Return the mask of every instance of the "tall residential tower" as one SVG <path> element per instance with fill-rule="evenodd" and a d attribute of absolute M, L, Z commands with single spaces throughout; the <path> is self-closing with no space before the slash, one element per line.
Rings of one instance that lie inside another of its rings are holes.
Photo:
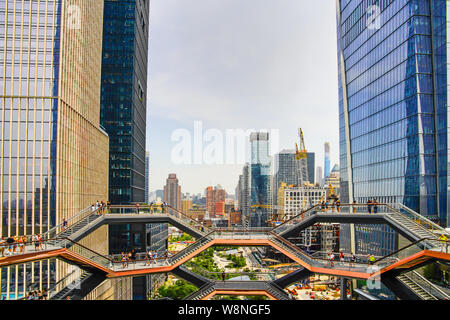
<path fill-rule="evenodd" d="M 147 78 L 147 70 L 149 27 L 149 0 L 104 0 L 104 22 L 102 70 L 101 105 L 101 124 L 106 130 L 110 137 L 109 174 L 109 201 L 114 204 L 126 204 L 145 201 L 145 169 Z"/>

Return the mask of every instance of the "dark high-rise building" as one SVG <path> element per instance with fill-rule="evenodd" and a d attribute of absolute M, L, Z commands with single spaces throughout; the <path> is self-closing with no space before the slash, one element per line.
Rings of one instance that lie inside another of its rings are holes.
<path fill-rule="evenodd" d="M 314 184 L 315 182 L 315 153 L 311 152 L 308 152 L 307 155 L 308 176 L 308 179 L 311 184 Z"/>
<path fill-rule="evenodd" d="M 145 201 L 145 157 L 147 68 L 149 27 L 149 0 L 104 0 L 104 9 L 101 91 L 101 107 L 100 122 L 110 137 L 109 144 L 109 201 L 113 204 L 127 204 Z M 126 250 L 134 249 L 138 251 L 146 248 L 145 238 L 146 234 L 146 226 L 130 225 L 109 226 L 110 242 L 109 250 L 111 254 L 120 253 L 124 248 L 122 243 L 113 241 L 112 237 L 117 237 L 126 243 Z M 133 299 L 145 299 L 150 291 L 148 277 L 135 277 L 133 281 Z"/>
<path fill-rule="evenodd" d="M 150 173 L 149 168 L 150 157 L 148 152 L 146 152 L 145 163 L 145 198 L 144 202 L 147 203 L 149 203 L 149 198 L 150 194 L 149 187 L 149 177 Z"/>
<path fill-rule="evenodd" d="M 278 199 L 278 189 L 280 188 L 280 184 L 284 182 L 288 185 L 298 185 L 299 181 L 298 168 L 299 162 L 296 158 L 296 151 L 293 149 L 286 149 L 288 150 L 283 150 L 275 155 L 274 166 L 274 174 L 272 191 L 273 203 L 273 209 L 275 214 L 277 211 Z M 309 152 L 307 154 L 307 171 L 308 181 L 314 184 L 315 180 L 315 153 Z"/>
<path fill-rule="evenodd" d="M 375 197 L 380 203 L 393 202 L 401 203 L 442 225 L 448 226 L 449 181 L 448 176 L 448 128 L 447 111 L 448 81 L 447 32 L 450 23 L 448 15 L 448 2 L 444 0 L 399 0 L 393 1 L 337 0 L 339 83 L 340 159 L 341 198 L 342 202 L 356 201 L 362 204 Z M 364 228 L 355 225 L 355 239 L 350 238 L 350 228 L 341 230 L 341 244 L 345 247 L 352 245 L 357 252 L 372 252 L 383 255 L 395 249 L 397 240 L 393 231 L 383 225 Z"/>
<path fill-rule="evenodd" d="M 145 201 L 145 154 L 147 69 L 149 26 L 149 0 L 104 0 L 104 21 L 102 69 L 101 104 L 101 124 L 106 130 L 110 137 L 109 162 L 109 201 L 114 204 L 125 204 Z"/>

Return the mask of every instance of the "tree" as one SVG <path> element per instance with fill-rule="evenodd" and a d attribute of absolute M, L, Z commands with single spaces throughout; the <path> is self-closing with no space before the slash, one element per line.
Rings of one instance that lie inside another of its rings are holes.
<path fill-rule="evenodd" d="M 198 290 L 198 288 L 197 287 L 182 280 L 177 280 L 174 285 L 166 286 L 166 285 L 159 288 L 158 289 L 158 294 L 162 297 L 166 297 L 171 298 L 176 300 L 180 300 L 184 298 L 190 294 Z"/>

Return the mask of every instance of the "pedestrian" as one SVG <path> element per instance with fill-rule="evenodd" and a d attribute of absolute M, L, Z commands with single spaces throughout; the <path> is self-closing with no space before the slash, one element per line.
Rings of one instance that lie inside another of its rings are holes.
<path fill-rule="evenodd" d="M 140 204 L 138 203 L 136 203 L 136 213 L 139 214 Z"/>
<path fill-rule="evenodd" d="M 134 265 L 136 262 L 136 253 L 134 249 L 133 248 L 130 254 L 130 261 L 131 259 Z"/>
<path fill-rule="evenodd" d="M 337 212 L 340 213 L 340 202 L 339 198 L 336 202 L 336 204 Z"/>
<path fill-rule="evenodd" d="M 367 201 L 367 205 L 368 213 L 371 214 L 372 212 L 372 201 L 370 199 Z"/>
<path fill-rule="evenodd" d="M 334 267 L 334 263 L 333 261 L 335 257 L 333 252 L 330 252 L 329 257 L 330 266 L 333 267 Z"/>
<path fill-rule="evenodd" d="M 91 207 L 91 213 L 94 213 L 96 211 L 95 206 L 95 204 L 92 204 Z"/>
<path fill-rule="evenodd" d="M 110 201 L 107 201 L 106 206 L 106 213 L 108 214 L 112 213 L 110 211 Z"/>
<path fill-rule="evenodd" d="M 13 252 L 15 255 L 16 251 L 16 250 L 18 246 L 18 237 L 16 236 L 12 236 L 13 240 L 14 238 L 13 247 Z"/>
<path fill-rule="evenodd" d="M 357 213 L 357 209 L 356 202 L 354 199 L 353 204 L 353 213 L 356 214 Z"/>
<path fill-rule="evenodd" d="M 4 254 L 6 242 L 2 237 L 0 240 L 0 252 L 2 257 L 4 257 Z"/>
<path fill-rule="evenodd" d="M 33 239 L 32 239 L 34 243 L 35 251 L 38 251 L 39 249 L 39 245 L 38 236 L 36 233 L 34 236 L 33 234 Z"/>
<path fill-rule="evenodd" d="M 63 218 L 63 230 L 65 231 L 67 229 L 68 223 L 66 219 L 67 218 Z"/>
<path fill-rule="evenodd" d="M 356 261 L 356 257 L 353 252 L 351 252 L 350 259 L 350 267 L 353 267 Z"/>
<path fill-rule="evenodd" d="M 40 250 L 43 250 L 43 243 L 41 235 L 38 233 L 37 236 L 38 243 Z"/>
<path fill-rule="evenodd" d="M 146 253 L 145 264 L 143 265 L 151 265 L 152 253 L 152 251 L 150 250 Z"/>
<path fill-rule="evenodd" d="M 372 254 L 370 254 L 368 259 L 369 261 L 369 265 L 373 265 L 375 261 L 375 256 Z"/>
<path fill-rule="evenodd" d="M 122 263 L 122 267 L 125 268 L 128 266 L 128 256 L 123 252 L 121 253 Z"/>
<path fill-rule="evenodd" d="M 339 257 L 340 261 L 340 262 L 344 262 L 344 255 L 343 251 L 340 251 Z"/>
<path fill-rule="evenodd" d="M 155 263 L 156 265 L 157 263 L 158 255 L 157 251 L 154 251 L 153 258 L 153 259 Z"/>
<path fill-rule="evenodd" d="M 18 239 L 19 253 L 21 253 L 22 254 L 24 250 L 24 248 L 23 237 L 19 236 L 21 237 L 18 237 Z"/>
<path fill-rule="evenodd" d="M 222 277 L 222 281 L 225 282 L 226 275 L 224 269 L 221 276 Z"/>
<path fill-rule="evenodd" d="M 325 204 L 323 200 L 320 204 L 321 210 L 323 213 L 325 210 Z"/>
<path fill-rule="evenodd" d="M 442 253 L 445 247 L 445 253 L 448 253 L 448 239 L 445 234 L 441 234 L 440 238 L 439 239 L 441 243 L 441 251 Z"/>
<path fill-rule="evenodd" d="M 13 254 L 14 244 L 15 241 L 13 237 L 9 236 L 6 241 L 6 242 L 8 245 L 8 250 L 10 255 L 12 255 Z"/>
<path fill-rule="evenodd" d="M 376 199 L 374 199 L 373 202 L 373 213 L 376 214 L 377 214 L 378 210 L 378 206 L 377 205 L 378 203 Z"/>
<path fill-rule="evenodd" d="M 23 241 L 23 253 L 25 253 L 26 249 L 26 247 L 28 239 L 26 235 L 25 235 L 22 237 Z"/>
<path fill-rule="evenodd" d="M 46 290 L 44 289 L 43 288 L 42 295 L 42 300 L 47 300 L 48 294 Z"/>

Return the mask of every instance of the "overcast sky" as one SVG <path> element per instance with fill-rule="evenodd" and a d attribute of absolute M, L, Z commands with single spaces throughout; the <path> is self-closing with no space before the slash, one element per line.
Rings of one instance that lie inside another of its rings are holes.
<path fill-rule="evenodd" d="M 150 190 L 162 189 L 169 172 L 178 175 L 183 192 L 202 193 L 207 186 L 220 184 L 233 195 L 242 169 L 242 164 L 228 165 L 181 165 L 174 162 L 171 154 L 177 142 L 170 139 L 176 129 L 186 129 L 194 135 L 194 121 L 202 121 L 203 130 L 217 129 L 225 135 L 226 129 L 279 129 L 279 149 L 295 148 L 298 127 L 303 128 L 308 152 L 316 152 L 316 164 L 323 167 L 324 143 L 331 142 L 331 165 L 338 163 L 339 155 L 337 54 L 336 43 L 336 16 L 334 0 L 309 1 L 305 0 L 151 0 L 150 19 L 149 71 L 147 126 L 147 149 L 150 153 Z"/>

